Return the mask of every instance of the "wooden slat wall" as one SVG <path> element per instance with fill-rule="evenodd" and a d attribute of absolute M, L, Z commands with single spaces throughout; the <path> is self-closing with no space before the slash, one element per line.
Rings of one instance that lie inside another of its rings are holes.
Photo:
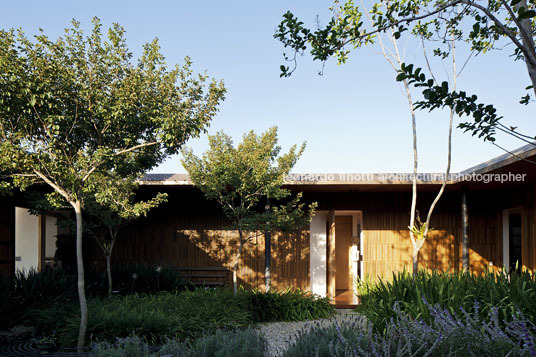
<path fill-rule="evenodd" d="M 14 259 L 15 255 L 15 210 L 14 205 L 7 201 L 0 201 L 0 274 L 13 274 L 15 270 L 15 263 Z"/>
<path fill-rule="evenodd" d="M 113 254 L 112 261 L 116 263 L 135 262 L 143 262 L 156 265 L 170 265 L 178 267 L 226 267 L 231 270 L 238 247 L 238 232 L 225 228 L 230 226 L 215 204 L 206 201 L 196 192 L 184 192 L 180 194 L 171 195 L 169 203 L 153 211 L 148 218 L 124 228 L 120 232 Z M 272 234 L 272 286 L 277 289 L 292 288 L 309 289 L 309 231 L 304 231 L 300 234 Z M 238 273 L 239 284 L 247 288 L 255 288 L 264 289 L 264 234 L 258 233 L 251 236 L 251 242 L 244 246 Z M 92 244 L 89 255 L 94 265 L 101 267 L 103 263 L 101 252 L 96 244 Z"/>
<path fill-rule="evenodd" d="M 115 247 L 113 261 L 118 262 L 140 261 L 155 264 L 172 264 L 179 267 L 231 266 L 237 239 L 236 232 L 224 229 L 229 225 L 215 203 L 204 200 L 198 190 L 171 188 L 164 188 L 170 195 L 169 203 L 151 212 L 148 218 L 124 228 Z M 318 201 L 320 210 L 363 210 L 364 266 L 364 275 L 388 278 L 395 272 L 405 269 L 411 271 L 411 258 L 412 248 L 407 227 L 409 222 L 410 192 L 307 192 L 303 195 L 306 201 Z M 534 207 L 534 184 L 522 188 L 468 192 L 470 256 L 470 267 L 473 272 L 479 272 L 489 266 L 500 267 L 502 263 L 502 209 L 523 207 L 523 239 L 524 265 L 534 270 L 536 242 L 535 231 L 536 211 Z M 447 270 L 461 269 L 461 195 L 459 191 L 447 191 L 434 212 L 431 223 L 432 231 L 420 254 L 420 265 L 426 269 Z M 273 234 L 272 257 L 272 276 L 273 286 L 279 289 L 289 287 L 309 289 L 309 233 L 305 231 L 298 235 L 283 235 Z M 238 275 L 241 285 L 264 289 L 264 236 L 259 233 L 252 238 L 252 243 L 244 251 Z M 420 192 L 418 209 L 423 220 L 436 192 Z M 94 243 L 90 253 L 93 264 L 102 264 L 102 255 Z"/>

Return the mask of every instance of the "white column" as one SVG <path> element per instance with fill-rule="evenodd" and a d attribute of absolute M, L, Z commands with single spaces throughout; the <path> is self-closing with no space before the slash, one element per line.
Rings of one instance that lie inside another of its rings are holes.
<path fill-rule="evenodd" d="M 326 254 L 327 248 L 326 225 L 326 213 L 316 213 L 313 217 L 310 226 L 310 281 L 311 291 L 315 294 L 326 296 Z"/>

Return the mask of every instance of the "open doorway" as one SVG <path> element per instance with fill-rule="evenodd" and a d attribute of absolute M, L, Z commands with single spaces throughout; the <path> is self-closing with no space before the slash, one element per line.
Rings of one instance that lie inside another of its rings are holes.
<path fill-rule="evenodd" d="M 335 302 L 338 307 L 353 307 L 357 302 L 357 298 L 355 286 L 356 279 L 360 278 L 360 262 L 359 255 L 360 249 L 359 242 L 360 244 L 361 211 L 335 211 L 335 245 L 334 264 L 330 266 L 334 267 Z"/>
<path fill-rule="evenodd" d="M 503 265 L 506 271 L 511 271 L 516 269 L 521 269 L 523 265 L 522 256 L 522 214 L 521 209 L 509 209 L 503 211 Z"/>
<path fill-rule="evenodd" d="M 352 262 L 351 258 L 352 242 L 352 216 L 336 216 L 335 223 L 336 221 L 336 243 L 335 247 L 336 273 L 336 296 L 344 294 L 352 293 L 353 278 L 352 275 Z"/>

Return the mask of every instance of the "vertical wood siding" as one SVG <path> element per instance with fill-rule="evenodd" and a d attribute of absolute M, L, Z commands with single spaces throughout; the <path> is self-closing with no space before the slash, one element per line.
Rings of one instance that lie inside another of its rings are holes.
<path fill-rule="evenodd" d="M 216 205 L 203 199 L 198 192 L 186 191 L 170 195 L 169 203 L 154 210 L 148 217 L 121 229 L 112 258 L 113 263 L 142 262 L 155 265 L 169 265 L 186 268 L 201 267 L 226 267 L 231 271 L 238 247 L 238 232 L 228 228 L 229 224 Z M 277 289 L 294 288 L 309 290 L 309 231 L 305 230 L 300 233 L 292 234 L 272 233 L 272 286 Z M 244 247 L 240 261 L 238 273 L 239 284 L 247 288 L 255 288 L 264 289 L 264 269 L 265 265 L 264 236 L 261 232 L 249 235 L 250 241 Z M 92 243 L 90 255 L 93 264 L 99 267 L 103 265 L 102 255 L 97 245 Z"/>
<path fill-rule="evenodd" d="M 113 262 L 117 263 L 132 262 L 144 262 L 152 264 L 169 264 L 179 267 L 231 267 L 237 244 L 237 232 L 227 229 L 229 225 L 216 203 L 205 201 L 199 192 L 190 188 L 159 188 L 170 194 L 169 203 L 152 211 L 148 217 L 126 227 L 121 232 L 114 250 Z M 372 277 L 390 278 L 393 273 L 406 269 L 410 272 L 412 248 L 408 230 L 411 192 L 304 192 L 304 199 L 309 202 L 318 201 L 320 210 L 361 210 L 363 214 L 363 274 Z M 535 229 L 536 213 L 534 206 L 534 185 L 513 189 L 468 191 L 470 269 L 474 272 L 480 272 L 487 268 L 496 268 L 502 266 L 502 209 L 521 207 L 523 216 L 523 262 L 526 268 L 535 269 L 536 233 Z M 434 212 L 431 223 L 432 231 L 419 256 L 420 267 L 431 270 L 461 270 L 461 192 L 447 190 Z M 289 287 L 309 290 L 309 232 L 305 230 L 299 234 L 272 234 L 272 280 L 274 288 L 281 289 Z M 247 288 L 264 288 L 264 237 L 261 232 L 251 236 L 251 243 L 246 245 L 241 261 L 238 275 L 240 284 Z M 436 192 L 420 192 L 418 209 L 423 220 Z M 93 265 L 102 265 L 102 255 L 96 245 L 92 244 L 90 250 L 90 259 Z M 157 189 L 144 188 L 148 195 Z"/>

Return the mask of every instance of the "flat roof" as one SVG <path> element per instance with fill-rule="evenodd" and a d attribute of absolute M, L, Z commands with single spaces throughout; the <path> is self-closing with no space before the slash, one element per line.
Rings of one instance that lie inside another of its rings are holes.
<path fill-rule="evenodd" d="M 498 169 L 518 161 L 525 160 L 530 157 L 536 155 L 536 141 L 523 146 L 487 161 L 475 166 L 469 168 L 459 173 L 463 175 L 470 174 L 482 174 L 490 172 Z"/>
<path fill-rule="evenodd" d="M 285 181 L 285 185 L 294 186 L 365 186 L 370 185 L 374 186 L 391 185 L 411 185 L 413 181 L 413 173 L 295 173 L 288 175 Z M 530 162 L 536 165 L 536 161 L 529 160 L 528 158 L 536 155 L 536 142 L 526 145 L 477 165 L 457 173 L 451 173 L 447 179 L 447 184 L 454 184 L 462 181 L 463 176 L 475 174 L 483 174 L 492 172 L 514 163 L 522 161 Z M 194 186 L 188 174 L 166 173 L 146 174 L 139 182 L 143 185 L 169 185 Z M 443 183 L 445 177 L 443 173 L 417 173 L 417 183 L 420 185 L 438 185 Z"/>

